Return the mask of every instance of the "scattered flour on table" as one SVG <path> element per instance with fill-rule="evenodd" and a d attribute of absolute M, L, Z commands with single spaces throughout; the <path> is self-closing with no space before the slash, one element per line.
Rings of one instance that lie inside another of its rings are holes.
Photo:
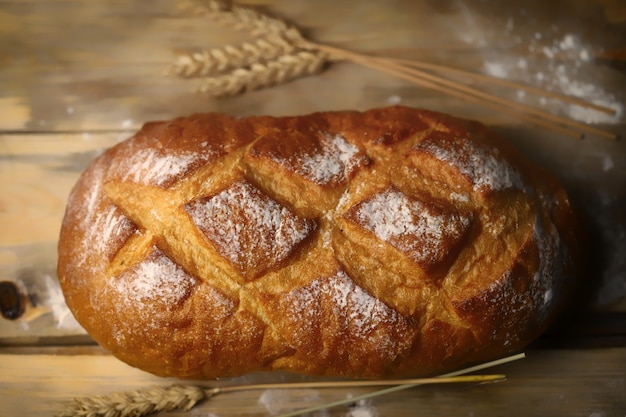
<path fill-rule="evenodd" d="M 599 223 L 599 227 L 603 232 L 603 239 L 606 246 L 605 253 L 613 254 L 607 258 L 604 268 L 601 281 L 601 285 L 595 292 L 593 301 L 595 305 L 601 306 L 605 306 L 617 301 L 626 295 L 626 259 L 623 255 L 626 251 L 626 227 L 623 225 L 615 225 L 607 215 L 600 213 L 597 217 Z M 600 212 L 599 209 L 596 213 Z"/>
<path fill-rule="evenodd" d="M 50 309 L 56 325 L 57 329 L 76 330 L 82 330 L 82 326 L 77 322 L 67 305 L 62 291 L 58 282 L 50 276 L 48 275 L 43 277 L 47 292 L 47 296 L 42 303 Z"/>
<path fill-rule="evenodd" d="M 528 51 L 530 56 L 539 56 L 538 65 L 533 65 L 527 58 L 501 57 L 487 59 L 483 65 L 483 69 L 486 74 L 496 77 L 514 80 L 570 96 L 582 98 L 591 103 L 612 109 L 615 114 L 610 114 L 574 104 L 562 104 L 564 113 L 571 118 L 578 121 L 590 124 L 604 123 L 611 124 L 619 123 L 624 115 L 624 105 L 612 93 L 607 91 L 600 85 L 589 81 L 582 75 L 585 66 L 593 62 L 593 49 L 574 34 L 566 34 L 547 43 L 541 33 L 536 33 L 533 39 L 529 41 Z M 524 100 L 528 95 L 520 89 L 517 93 L 517 99 Z M 540 105 L 548 105 L 548 99 L 544 97 L 539 99 Z"/>
<path fill-rule="evenodd" d="M 258 402 L 261 405 L 268 411 L 269 415 L 276 415 L 300 408 L 305 408 L 321 404 L 320 395 L 318 390 L 310 389 L 267 389 L 261 393 Z M 307 414 L 311 417 L 323 417 L 329 415 L 327 410 L 322 410 L 314 414 Z"/>
<path fill-rule="evenodd" d="M 402 101 L 402 97 L 398 95 L 392 95 L 388 97 L 386 101 L 388 105 L 392 106 L 395 105 L 399 105 Z"/>
<path fill-rule="evenodd" d="M 379 413 L 376 407 L 373 406 L 371 399 L 361 399 L 350 405 L 350 410 L 343 416 L 348 417 L 378 417 Z"/>
<path fill-rule="evenodd" d="M 268 411 L 270 415 L 275 415 L 293 410 L 299 408 L 304 408 L 322 405 L 324 402 L 320 395 L 319 391 L 312 389 L 269 389 L 262 392 L 258 401 Z M 379 413 L 376 407 L 372 405 L 371 399 L 359 399 L 348 405 L 346 413 L 340 414 L 344 417 L 379 417 Z M 305 415 L 308 417 L 326 417 L 331 415 L 329 409 L 322 409 Z M 348 394 L 347 399 L 351 398 L 352 394 Z"/>

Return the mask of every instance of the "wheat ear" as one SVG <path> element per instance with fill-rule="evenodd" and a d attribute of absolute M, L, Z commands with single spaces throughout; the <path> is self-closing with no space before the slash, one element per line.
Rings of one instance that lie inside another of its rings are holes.
<path fill-rule="evenodd" d="M 213 391 L 208 391 L 199 387 L 189 386 L 154 387 L 147 389 L 128 392 L 114 393 L 108 396 L 96 396 L 77 399 L 70 403 L 57 417 L 92 417 L 96 416 L 115 417 L 139 417 L 162 411 L 172 411 L 178 409 L 187 411 L 194 407 L 197 403 L 214 395 Z"/>
<path fill-rule="evenodd" d="M 295 27 L 282 20 L 260 12 L 250 8 L 230 4 L 224 1 L 214 0 L 191 0 L 184 5 L 184 8 L 197 15 L 203 15 L 224 26 L 240 31 L 245 31 L 253 36 L 264 35 L 269 33 L 277 35 L 295 42 L 299 42 L 303 37 L 299 30 Z"/>
<path fill-rule="evenodd" d="M 295 46 L 278 35 L 269 35 L 249 42 L 245 42 L 237 46 L 228 45 L 224 47 L 216 48 L 179 56 L 170 69 L 169 73 L 183 78 L 200 77 L 215 75 L 237 68 L 248 67 L 255 63 L 269 61 L 284 55 L 294 53 Z"/>
<path fill-rule="evenodd" d="M 317 73 L 325 62 L 345 59 L 438 91 L 514 115 L 536 125 L 548 128 L 556 132 L 576 137 L 582 137 L 581 133 L 588 133 L 616 140 L 617 134 L 554 115 L 547 111 L 519 103 L 448 79 L 438 73 L 451 74 L 460 72 L 453 69 L 443 70 L 439 67 L 420 62 L 369 56 L 307 40 L 297 28 L 281 20 L 251 9 L 228 4 L 217 0 L 196 0 L 190 7 L 195 14 L 207 16 L 220 23 L 241 30 L 245 30 L 252 36 L 274 36 L 282 42 L 275 49 L 285 49 L 285 43 L 291 52 L 274 57 L 270 54 L 263 61 L 244 64 L 235 48 L 228 49 L 234 58 L 233 71 L 228 74 L 205 79 L 198 90 L 217 97 L 230 95 L 279 84 L 297 77 Z M 202 73 L 203 68 L 208 75 L 211 67 L 220 64 L 212 61 L 228 60 L 228 55 L 225 48 L 211 53 L 183 58 L 178 64 L 177 75 Z M 599 106 L 568 97 L 564 101 L 612 114 L 614 110 L 603 106 Z M 472 79 L 491 80 L 491 77 L 474 75 Z M 539 93 L 538 89 L 525 88 L 524 91 Z"/>
<path fill-rule="evenodd" d="M 436 377 L 426 378 L 391 380 L 361 380 L 293 382 L 240 385 L 206 388 L 195 386 L 185 386 L 157 387 L 144 390 L 137 390 L 127 393 L 117 393 L 107 396 L 86 397 L 74 399 L 57 417 L 141 417 L 158 411 L 171 411 L 177 409 L 189 410 L 199 402 L 213 397 L 218 394 L 251 390 L 312 388 L 347 388 L 381 386 L 392 386 L 384 390 L 381 390 L 333 403 L 289 413 L 288 416 L 300 415 L 308 411 L 319 410 L 362 399 L 383 395 L 388 392 L 392 392 L 419 386 L 424 384 L 479 383 L 502 381 L 506 376 L 500 374 L 490 375 L 463 375 L 469 373 L 521 359 L 526 356 L 523 353 L 485 363 Z"/>
<path fill-rule="evenodd" d="M 117 393 L 107 396 L 86 397 L 74 399 L 58 417 L 142 417 L 156 412 L 180 409 L 187 411 L 194 407 L 198 402 L 211 398 L 218 394 L 254 390 L 310 388 L 308 389 L 348 388 L 382 386 L 393 386 L 410 383 L 419 385 L 426 384 L 477 383 L 498 382 L 504 380 L 506 376 L 499 374 L 493 375 L 480 375 L 391 380 L 326 381 L 291 383 L 273 383 L 203 388 L 196 386 L 175 386 L 167 388 L 158 387 L 135 391 L 128 393 Z M 301 413 L 290 413 L 295 416 Z"/>
<path fill-rule="evenodd" d="M 237 68 L 227 74 L 205 78 L 198 87 L 197 91 L 216 97 L 220 97 L 233 95 L 262 88 L 284 83 L 300 77 L 311 75 L 320 72 L 326 62 L 326 54 L 318 52 L 301 51 L 291 54 L 282 55 L 271 61 L 263 63 L 255 63 L 245 68 Z"/>

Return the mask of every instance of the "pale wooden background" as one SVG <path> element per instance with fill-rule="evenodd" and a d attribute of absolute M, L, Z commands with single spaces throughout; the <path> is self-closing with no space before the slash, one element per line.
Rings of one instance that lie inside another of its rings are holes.
<path fill-rule="evenodd" d="M 588 220 L 593 268 L 587 276 L 588 292 L 577 313 L 531 348 L 528 359 L 505 367 L 509 382 L 475 387 L 426 387 L 375 400 L 366 411 L 373 415 L 517 415 L 626 416 L 626 143 L 591 136 L 581 141 L 522 123 L 514 117 L 465 102 L 350 63 L 336 63 L 319 75 L 238 97 L 216 100 L 194 94 L 195 82 L 162 76 L 180 51 L 236 44 L 248 38 L 244 35 L 179 11 L 177 1 L 113 0 L 17 0 L 0 2 L 0 280 L 24 280 L 43 291 L 56 310 L 27 323 L 0 321 L 0 415 L 46 415 L 62 399 L 137 387 L 150 383 L 169 383 L 126 367 L 94 346 L 63 310 L 62 298 L 54 297 L 57 235 L 67 196 L 81 170 L 103 149 L 131 135 L 144 122 L 211 110 L 239 115 L 260 114 L 282 115 L 334 109 L 365 109 L 394 103 L 437 110 L 483 121 L 499 131 L 529 157 L 551 169 L 562 180 Z M 258 7 L 297 24 L 313 40 L 361 52 L 424 60 L 479 72 L 502 69 L 505 77 L 557 89 L 561 87 L 626 106 L 626 4 L 621 0 L 497 1 L 436 1 L 432 0 L 358 1 L 253 0 L 241 3 Z M 261 402 L 258 391 L 216 398 L 201 407 L 197 415 L 266 415 L 291 401 L 276 393 L 272 408 Z M 622 115 L 598 126 L 626 136 L 626 119 Z M 314 392 L 315 401 L 330 401 L 358 391 Z M 557 114 L 567 114 L 569 109 L 549 100 L 544 106 Z M 542 104 L 514 92 L 492 90 L 531 104 Z M 591 53 L 597 58 L 580 63 L 580 53 Z M 566 51 L 564 56 L 549 58 L 545 52 Z M 574 49 L 563 50 L 567 39 L 575 39 Z M 345 408 L 333 410 L 329 415 L 349 415 Z"/>

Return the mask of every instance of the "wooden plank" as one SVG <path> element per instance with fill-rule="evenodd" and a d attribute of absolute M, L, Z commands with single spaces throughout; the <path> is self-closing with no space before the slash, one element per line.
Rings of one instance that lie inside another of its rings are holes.
<path fill-rule="evenodd" d="M 549 415 L 623 417 L 626 409 L 624 322 L 626 307 L 626 189 L 626 141 L 610 142 L 593 136 L 582 142 L 521 122 L 519 118 L 479 106 L 349 63 L 334 63 L 322 74 L 242 96 L 216 100 L 192 93 L 198 82 L 165 77 L 161 74 L 180 52 L 240 43 L 249 37 L 178 10 L 179 1 L 159 0 L 150 2 L 59 0 L 0 0 L 0 263 L 0 279 L 26 280 L 34 291 L 44 291 L 57 308 L 29 322 L 0 322 L 0 415 L 51 415 L 66 400 L 78 395 L 91 395 L 172 382 L 132 369 L 90 344 L 82 329 L 73 326 L 55 281 L 56 241 L 67 195 L 82 169 L 98 153 L 137 130 L 143 122 L 203 111 L 220 111 L 237 115 L 260 114 L 300 114 L 322 110 L 371 108 L 396 103 L 442 111 L 480 120 L 493 126 L 530 157 L 562 178 L 590 225 L 589 251 L 593 264 L 587 279 L 590 286 L 584 308 L 602 311 L 598 314 L 571 317 L 569 324 L 543 338 L 536 345 L 553 349 L 531 349 L 526 360 L 498 369 L 509 376 L 507 383 L 458 387 L 424 387 L 383 397 L 350 409 L 344 407 L 315 415 L 363 417 L 425 415 L 510 416 Z M 428 0 L 385 2 L 338 2 L 334 0 L 244 0 L 238 3 L 258 7 L 298 24 L 312 40 L 367 53 L 417 59 L 493 74 L 616 106 L 622 115 L 600 118 L 597 114 L 513 91 L 477 86 L 559 114 L 597 124 L 625 137 L 626 74 L 623 70 L 626 4 L 618 0 L 560 0 L 549 2 L 435 2 Z M 363 390 L 305 390 L 248 392 L 218 396 L 191 413 L 175 413 L 170 415 L 261 416 L 356 395 Z M 254 375 L 234 381 L 240 383 L 284 376 Z M 600 347 L 604 349 L 562 350 L 574 346 Z"/>
<path fill-rule="evenodd" d="M 626 380 L 626 348 L 621 349 L 529 351 L 526 359 L 484 371 L 507 374 L 507 381 L 495 384 L 450 386 L 424 386 L 392 394 L 354 405 L 352 409 L 342 406 L 320 415 L 339 416 L 409 416 L 420 415 L 435 416 L 468 415 L 475 416 L 498 415 L 517 416 L 540 415 L 582 417 L 596 415 L 621 417 L 626 409 Z M 0 354 L 0 398 L 4 415 L 36 416 L 58 412 L 65 402 L 79 396 L 105 395 L 110 393 L 176 383 L 193 383 L 207 386 L 207 382 L 189 382 L 158 378 L 130 367 L 107 355 L 22 355 Z M 359 395 L 374 389 L 299 389 L 290 393 L 283 389 L 239 392 L 219 395 L 201 404 L 191 413 L 176 412 L 164 415 L 178 416 L 203 415 L 226 417 L 239 415 L 262 416 L 285 412 L 292 408 L 312 406 Z M 222 381 L 216 384 L 242 384 L 259 382 L 302 381 L 302 377 L 280 374 L 253 375 Z"/>
<path fill-rule="evenodd" d="M 197 83 L 161 76 L 180 51 L 240 43 L 249 37 L 177 10 L 180 2 L 153 1 L 148 8 L 142 2 L 61 0 L 51 1 L 3 1 L 0 16 L 0 53 L 3 70 L 0 74 L 0 103 L 4 109 L 0 121 L 0 130 L 18 129 L 48 131 L 55 130 L 118 129 L 122 126 L 136 127 L 146 120 L 161 119 L 201 111 L 217 110 L 237 114 L 261 113 L 279 115 L 333 109 L 359 109 L 387 104 L 388 100 L 401 99 L 404 104 L 446 111 L 492 123 L 514 123 L 514 118 L 421 88 L 413 88 L 405 82 L 350 64 L 336 64 L 323 74 L 275 88 L 231 99 L 213 100 L 190 93 Z M 240 2 L 260 7 L 299 25 L 312 40 L 374 54 L 385 53 L 404 58 L 418 58 L 484 72 L 487 63 L 505 64 L 527 59 L 528 68 L 507 75 L 513 78 L 524 78 L 529 74 L 552 74 L 557 65 L 541 55 L 543 48 L 552 48 L 572 33 L 586 47 L 604 50 L 620 47 L 625 32 L 618 22 L 606 23 L 607 16 L 619 15 L 619 3 L 566 0 L 502 5 L 498 2 L 466 3 L 444 6 L 428 1 L 404 1 L 393 7 L 384 2 L 364 2 L 355 7 L 349 3 L 324 0 L 316 2 L 277 0 Z M 618 91 L 615 84 L 624 80 L 622 72 L 600 65 L 592 65 L 577 72 L 578 77 L 608 91 Z M 585 17 L 582 28 L 579 16 Z"/>
<path fill-rule="evenodd" d="M 130 134 L 124 131 L 108 133 L 77 133 L 32 135 L 28 134 L 0 134 L 0 279 L 21 282 L 35 301 L 37 311 L 42 314 L 27 321 L 16 321 L 0 320 L 0 343 L 37 343 L 44 338 L 85 333 L 75 323 L 66 308 L 56 277 L 56 245 L 68 195 L 81 172 L 92 159 L 105 148 L 111 146 Z"/>
<path fill-rule="evenodd" d="M 0 135 L 0 228 L 3 232 L 0 236 L 0 248 L 7 248 L 56 242 L 68 194 L 78 178 L 79 174 L 94 157 L 105 148 L 130 134 L 95 134 L 79 133 L 81 134 L 27 135 Z"/>
<path fill-rule="evenodd" d="M 56 243 L 68 193 L 84 167 L 102 150 L 131 135 L 132 130 L 122 130 L 115 132 L 81 132 L 22 134 L 15 133 L 0 135 L 0 253 L 0 269 L 3 279 L 18 280 L 29 280 L 34 286 L 55 287 Z M 625 312 L 624 265 L 623 251 L 626 222 L 623 209 L 623 185 L 626 181 L 626 142 L 611 142 L 600 139 L 577 142 L 569 139 L 546 141 L 545 137 L 532 135 L 520 128 L 514 131 L 499 128 L 504 135 L 530 156 L 557 173 L 566 183 L 578 203 L 584 208 L 593 231 L 590 257 L 596 260 L 596 270 L 587 277 L 591 287 L 588 297 L 590 305 Z M 0 321 L 0 343 L 37 343 L 48 337 L 75 334 L 76 328 L 59 327 L 55 317 L 48 314 L 30 323 Z"/>
<path fill-rule="evenodd" d="M 299 114 L 321 110 L 370 108 L 396 103 L 445 111 L 491 124 L 529 156 L 561 177 L 586 216 L 591 229 L 590 250 L 594 263 L 587 281 L 593 285 L 587 301 L 596 309 L 626 311 L 625 261 L 626 227 L 624 184 L 626 180 L 626 141 L 611 142 L 593 136 L 582 142 L 522 123 L 516 117 L 505 115 L 348 63 L 335 63 L 321 75 L 231 99 L 213 100 L 190 93 L 194 82 L 163 77 L 162 72 L 180 51 L 239 43 L 249 37 L 178 10 L 178 2 L 159 0 L 149 3 L 120 1 L 88 2 L 77 0 L 0 0 L 0 179 L 0 278 L 5 279 L 30 279 L 38 285 L 54 285 L 57 236 L 67 195 L 83 167 L 101 150 L 128 136 L 146 120 L 163 119 L 200 111 L 221 111 L 233 114 Z M 302 0 L 245 0 L 240 4 L 256 6 L 299 25 L 312 40 L 373 54 L 387 54 L 488 72 L 557 89 L 580 87 L 576 92 L 594 99 L 596 93 L 615 95 L 615 102 L 623 105 L 626 75 L 613 61 L 580 60 L 580 55 L 620 48 L 626 38 L 622 3 L 609 0 L 560 0 L 553 2 L 496 2 L 441 3 L 424 0 L 396 2 L 361 2 L 359 6 L 328 0 L 313 3 Z M 0 343 L 39 343 L 76 332 L 62 327 L 53 315 L 47 314 L 30 323 L 0 321 Z M 551 102 L 537 103 L 513 90 L 512 97 L 568 115 L 589 116 Z M 625 136 L 624 117 L 611 119 L 602 126 Z M 547 56 L 558 51 L 559 57 Z"/>

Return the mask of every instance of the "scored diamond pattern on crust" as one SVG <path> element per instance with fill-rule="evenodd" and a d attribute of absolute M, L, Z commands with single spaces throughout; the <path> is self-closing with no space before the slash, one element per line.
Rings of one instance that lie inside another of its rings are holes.
<path fill-rule="evenodd" d="M 232 263 L 248 280 L 254 278 L 263 271 L 273 267 L 285 260 L 295 249 L 316 227 L 316 223 L 312 220 L 299 217 L 287 208 L 267 196 L 247 181 L 240 181 L 212 196 L 195 200 L 187 204 L 185 208 L 197 226 L 222 256 Z"/>
<path fill-rule="evenodd" d="M 182 267 L 173 261 L 158 249 L 154 248 L 147 258 L 120 274 L 116 281 L 117 289 L 128 299 L 129 303 L 140 303 L 160 301 L 169 307 L 174 306 L 186 297 L 196 283 L 196 279 L 185 272 Z"/>
<path fill-rule="evenodd" d="M 359 168 L 368 164 L 369 160 L 363 151 L 349 142 L 341 134 L 319 133 L 307 135 L 292 133 L 289 140 L 279 146 L 275 145 L 276 137 L 268 137 L 260 139 L 253 147 L 251 152 L 257 156 L 266 158 L 280 165 L 304 179 L 317 185 L 334 187 L 341 184 L 345 184 L 355 173 Z"/>
<path fill-rule="evenodd" d="M 396 189 L 390 187 L 385 190 L 375 194 L 354 206 L 344 215 L 346 219 L 363 227 L 380 239 L 389 243 L 427 271 L 445 261 L 449 261 L 454 254 L 454 250 L 468 230 L 471 222 L 471 215 L 458 213 L 451 209 L 441 207 L 431 202 L 410 197 Z"/>
<path fill-rule="evenodd" d="M 447 180 L 452 183 L 467 182 L 473 191 L 483 194 L 512 188 L 519 189 L 524 189 L 520 172 L 508 163 L 505 158 L 497 148 L 474 142 L 466 136 L 437 131 L 433 131 L 423 140 L 411 149 L 411 156 L 417 159 L 416 165 L 424 165 L 423 158 L 433 158 L 443 164 L 436 169 L 430 169 L 430 175 L 435 172 L 439 175 L 444 171 L 448 171 L 456 178 Z"/>

